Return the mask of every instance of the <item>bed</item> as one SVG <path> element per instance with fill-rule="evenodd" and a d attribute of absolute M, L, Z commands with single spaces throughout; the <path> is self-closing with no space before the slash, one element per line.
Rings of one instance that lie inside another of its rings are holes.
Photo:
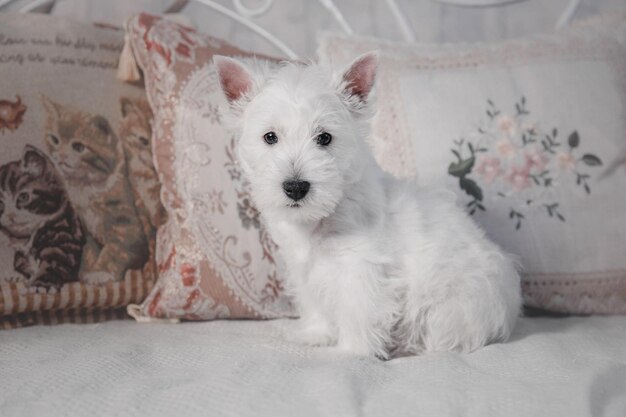
<path fill-rule="evenodd" d="M 524 416 L 592 416 L 623 417 L 626 411 L 626 317 L 571 317 L 567 318 L 528 318 L 521 320 L 510 343 L 492 345 L 470 355 L 447 353 L 396 359 L 388 362 L 342 355 L 323 348 L 304 348 L 286 341 L 283 334 L 296 324 L 289 320 L 254 322 L 249 321 L 142 325 L 127 321 L 98 324 L 24 328 L 0 334 L 0 415 L 5 416 L 187 416 L 384 416 Z"/>

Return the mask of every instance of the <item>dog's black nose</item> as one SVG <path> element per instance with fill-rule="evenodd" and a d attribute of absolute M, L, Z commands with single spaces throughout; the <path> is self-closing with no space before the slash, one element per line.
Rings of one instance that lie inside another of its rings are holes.
<path fill-rule="evenodd" d="M 300 200 L 305 197 L 308 192 L 310 188 L 310 183 L 306 181 L 296 180 L 289 180 L 283 182 L 282 186 L 285 193 L 289 198 L 295 201 Z"/>

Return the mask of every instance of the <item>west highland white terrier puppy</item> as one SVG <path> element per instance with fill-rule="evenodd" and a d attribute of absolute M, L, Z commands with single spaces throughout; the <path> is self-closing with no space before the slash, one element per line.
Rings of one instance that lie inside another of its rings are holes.
<path fill-rule="evenodd" d="M 415 181 L 401 181 L 384 172 L 375 161 L 368 144 L 373 106 L 371 98 L 378 62 L 377 53 L 368 53 L 358 58 L 344 71 L 337 73 L 316 64 L 284 63 L 275 68 L 219 56 L 214 58 L 221 87 L 230 105 L 233 129 L 237 138 L 240 163 L 251 185 L 253 198 L 271 234 L 281 249 L 288 271 L 287 284 L 299 307 L 302 327 L 298 338 L 303 342 L 312 345 L 336 345 L 339 349 L 362 355 L 374 355 L 380 358 L 437 351 L 470 352 L 491 342 L 506 341 L 513 329 L 521 307 L 520 278 L 513 260 L 487 237 L 457 205 L 450 192 L 418 186 Z"/>

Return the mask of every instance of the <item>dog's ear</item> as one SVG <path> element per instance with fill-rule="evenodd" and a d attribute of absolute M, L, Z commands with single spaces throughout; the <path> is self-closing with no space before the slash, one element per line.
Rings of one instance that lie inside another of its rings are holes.
<path fill-rule="evenodd" d="M 349 67 L 343 73 L 341 83 L 344 94 L 349 97 L 353 97 L 357 98 L 359 102 L 366 102 L 373 88 L 375 81 L 378 65 L 378 53 L 374 51 L 366 53 L 355 59 Z"/>
<path fill-rule="evenodd" d="M 220 84 L 225 96 L 230 104 L 232 104 L 251 91 L 253 83 L 253 77 L 251 71 L 242 63 L 234 59 L 225 56 L 215 55 L 213 61 L 216 67 Z"/>

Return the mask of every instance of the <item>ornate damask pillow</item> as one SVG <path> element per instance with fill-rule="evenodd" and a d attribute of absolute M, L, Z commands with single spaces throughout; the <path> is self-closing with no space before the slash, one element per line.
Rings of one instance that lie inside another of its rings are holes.
<path fill-rule="evenodd" d="M 100 28 L 63 19 L 31 14 L 10 15 L 0 14 L 0 174 L 0 328 L 9 328 L 32 323 L 83 322 L 126 316 L 125 305 L 142 301 L 152 287 L 155 276 L 154 256 L 156 231 L 163 213 L 159 198 L 159 185 L 153 165 L 150 146 L 151 114 L 142 88 L 122 83 L 116 79 L 118 58 L 124 42 L 123 31 Z"/>
<path fill-rule="evenodd" d="M 370 50 L 380 50 L 382 57 L 377 88 L 379 113 L 374 123 L 377 138 L 373 143 L 380 163 L 398 176 L 416 176 L 421 183 L 444 186 L 458 193 L 459 201 L 494 240 L 511 253 L 519 255 L 524 268 L 523 293 L 528 306 L 569 313 L 626 313 L 626 114 L 626 24 L 622 17 L 611 17 L 575 26 L 560 33 L 491 45 L 410 45 L 387 43 L 375 40 L 326 35 L 321 39 L 320 56 L 334 65 L 343 65 L 355 56 Z"/>
<path fill-rule="evenodd" d="M 153 140 L 156 167 L 162 182 L 162 200 L 168 215 L 168 221 L 158 232 L 157 245 L 158 281 L 150 295 L 142 305 L 129 310 L 138 319 L 149 317 L 200 320 L 220 318 L 269 318 L 291 315 L 292 307 L 284 293 L 280 266 L 277 262 L 277 248 L 260 221 L 259 212 L 252 206 L 247 184 L 236 161 L 235 142 L 223 126 L 223 113 L 227 105 L 219 87 L 212 60 L 214 54 L 247 57 L 253 56 L 225 43 L 159 17 L 142 14 L 128 20 L 126 27 L 134 56 L 143 73 L 149 100 L 155 115 Z"/>

